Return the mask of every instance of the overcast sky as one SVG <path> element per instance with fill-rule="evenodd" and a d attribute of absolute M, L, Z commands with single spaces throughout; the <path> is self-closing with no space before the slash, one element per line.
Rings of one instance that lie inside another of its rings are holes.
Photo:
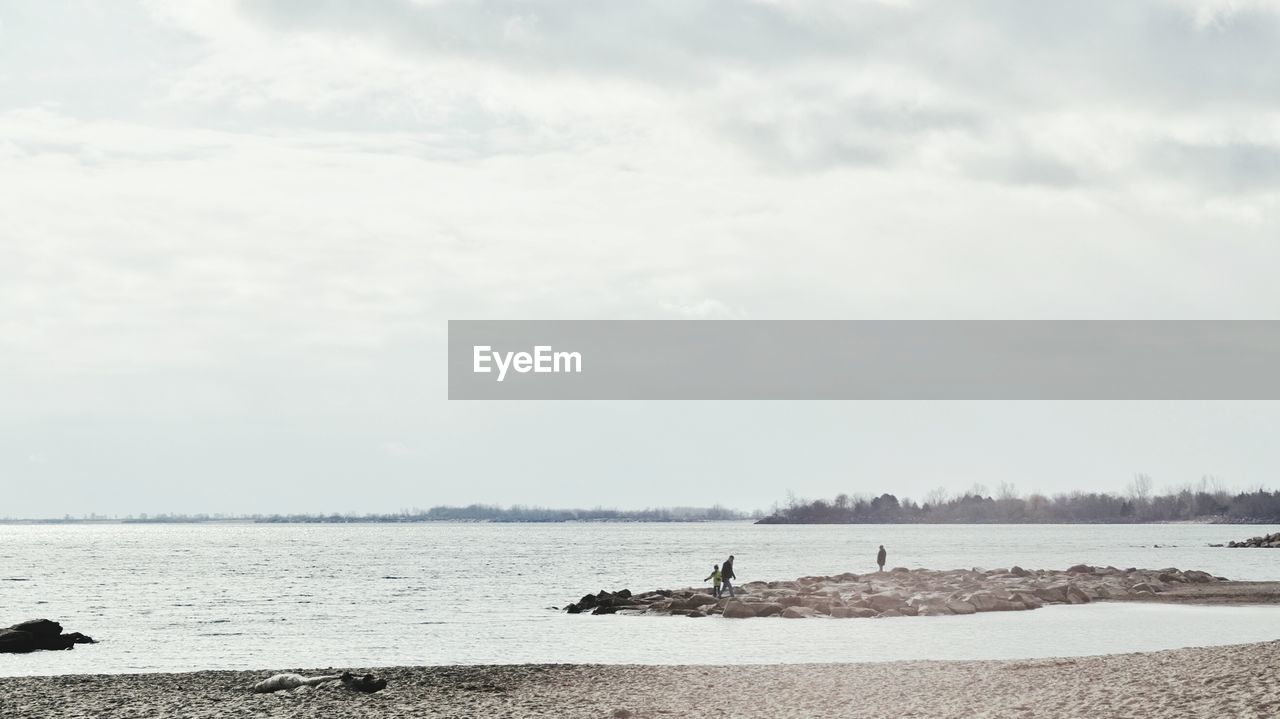
<path fill-rule="evenodd" d="M 1271 403 L 447 403 L 443 353 L 447 318 L 1276 318 L 1280 292 L 1280 2 L 1239 0 L 1008 2 L 698 1 L 596 3 L 313 0 L 94 2 L 0 0 L 0 517 L 143 512 L 375 511 L 467 501 L 621 507 L 720 503 L 749 510 L 796 495 L 891 491 L 920 497 L 933 488 L 1014 482 L 1021 490 L 1121 489 L 1135 471 L 1150 473 L 1160 488 L 1215 474 L 1230 486 L 1277 485 L 1280 410 Z"/>

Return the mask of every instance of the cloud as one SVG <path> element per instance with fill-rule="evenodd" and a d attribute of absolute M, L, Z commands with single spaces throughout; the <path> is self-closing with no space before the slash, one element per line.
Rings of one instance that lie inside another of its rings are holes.
<path fill-rule="evenodd" d="M 1209 192 L 1236 193 L 1274 193 L 1280 183 L 1280 144 L 1234 141 L 1217 144 L 1202 143 L 1194 144 L 1166 141 L 1149 148 L 1150 160 L 1153 167 L 1203 187 Z"/>

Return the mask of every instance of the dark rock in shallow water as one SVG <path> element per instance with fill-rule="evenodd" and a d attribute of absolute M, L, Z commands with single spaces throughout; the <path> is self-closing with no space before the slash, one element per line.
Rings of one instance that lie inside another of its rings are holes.
<path fill-rule="evenodd" d="M 634 597 L 630 590 L 623 589 L 616 592 L 609 592 L 602 590 L 594 595 L 584 595 L 578 602 L 565 606 L 565 612 L 572 614 L 579 614 L 589 611 L 593 614 L 614 614 L 620 609 L 640 607 L 664 595 L 657 592 L 650 592 L 645 601 L 641 601 Z"/>
<path fill-rule="evenodd" d="M 27 620 L 14 625 L 8 628 L 16 631 L 27 632 L 37 637 L 43 638 L 56 637 L 64 630 L 60 623 L 46 619 Z"/>
<path fill-rule="evenodd" d="M 39 619 L 22 622 L 6 629 L 0 629 L 0 653 L 26 653 L 41 650 L 63 650 L 72 649 L 77 644 L 95 643 L 93 639 L 80 633 L 62 634 L 62 626 L 57 622 L 45 619 Z"/>

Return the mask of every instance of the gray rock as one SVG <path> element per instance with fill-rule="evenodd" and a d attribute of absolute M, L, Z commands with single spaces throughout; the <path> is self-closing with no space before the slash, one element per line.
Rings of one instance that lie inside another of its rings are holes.
<path fill-rule="evenodd" d="M 1068 603 L 1067 588 L 1069 587 L 1065 584 L 1056 584 L 1042 587 L 1037 587 L 1032 590 L 1034 595 L 1038 598 L 1047 603 Z"/>
<path fill-rule="evenodd" d="M 1067 590 L 1067 599 L 1070 604 L 1079 604 L 1088 603 L 1091 601 L 1089 595 L 1075 585 L 1070 585 Z"/>
<path fill-rule="evenodd" d="M 814 610 L 804 607 L 793 606 L 785 608 L 781 615 L 783 618 L 809 618 L 817 615 Z"/>
<path fill-rule="evenodd" d="M 891 594 L 872 594 L 863 598 L 859 603 L 865 603 L 866 606 L 879 612 L 883 612 L 893 609 L 898 609 L 906 604 L 905 600 L 899 596 Z"/>
<path fill-rule="evenodd" d="M 785 607 L 778 603 L 768 603 L 770 604 L 765 604 L 756 610 L 755 616 L 764 617 L 780 615 L 784 611 Z"/>

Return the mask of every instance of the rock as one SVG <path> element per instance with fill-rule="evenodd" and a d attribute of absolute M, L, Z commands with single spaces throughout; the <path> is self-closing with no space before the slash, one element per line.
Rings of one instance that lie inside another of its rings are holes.
<path fill-rule="evenodd" d="M 1135 584 L 1132 588 L 1133 593 L 1148 593 L 1153 594 L 1159 591 L 1158 588 L 1146 582 Z"/>
<path fill-rule="evenodd" d="M 891 594 L 873 594 L 865 597 L 859 601 L 866 606 L 879 612 L 883 612 L 893 609 L 898 609 L 906 604 L 905 600 L 899 596 Z"/>
<path fill-rule="evenodd" d="M 29 632 L 5 628 L 0 630 L 0 653 L 24 653 L 36 650 L 35 636 Z"/>
<path fill-rule="evenodd" d="M 1090 602 L 1090 597 L 1085 592 L 1075 585 L 1070 585 L 1067 589 L 1067 599 L 1070 604 L 1081 604 Z"/>
<path fill-rule="evenodd" d="M 723 616 L 726 618 L 750 618 L 756 616 L 756 611 L 748 605 L 739 601 L 731 601 L 723 608 Z"/>
<path fill-rule="evenodd" d="M 42 650 L 68 650 L 79 644 L 87 644 L 96 643 L 93 639 L 80 633 L 62 634 L 62 627 L 59 623 L 45 619 L 39 619 L 22 622 L 6 629 L 0 629 L 0 653 L 26 653 Z"/>
<path fill-rule="evenodd" d="M 1009 571 L 1010 574 L 1017 577 L 1025 577 L 1030 576 L 1030 572 L 1020 567 L 1021 566 L 1014 565 Z"/>
<path fill-rule="evenodd" d="M 963 615 L 974 614 L 977 610 L 974 604 L 967 601 L 959 600 L 951 600 L 946 603 L 946 607 L 952 614 Z"/>
<path fill-rule="evenodd" d="M 1059 584 L 1042 587 L 1037 587 L 1032 590 L 1034 595 L 1045 602 L 1050 603 L 1068 603 L 1067 588 L 1067 584 Z"/>
<path fill-rule="evenodd" d="M 977 612 L 993 611 L 996 606 L 996 598 L 988 592 L 979 592 L 968 595 L 964 600 L 973 605 Z"/>
<path fill-rule="evenodd" d="M 1127 597 L 1128 592 L 1121 588 L 1113 585 L 1102 585 L 1093 588 L 1087 592 L 1093 600 L 1100 599 L 1104 600 L 1111 599 L 1122 599 Z"/>
<path fill-rule="evenodd" d="M 687 599 L 684 603 L 684 607 L 690 609 L 695 609 L 702 606 L 712 604 L 716 604 L 718 600 L 711 595 L 698 593 Z"/>
<path fill-rule="evenodd" d="M 348 672 L 343 672 L 340 678 L 341 683 L 349 689 L 365 693 L 371 693 L 379 691 L 387 686 L 387 679 L 376 677 L 373 674 L 367 673 L 361 676 L 357 677 Z"/>
<path fill-rule="evenodd" d="M 806 607 L 793 606 L 785 608 L 781 615 L 783 618 L 807 618 L 817 616 L 815 611 Z"/>
<path fill-rule="evenodd" d="M 1272 534 L 1254 537 L 1241 541 L 1234 541 L 1228 542 L 1227 546 L 1233 548 L 1280 548 L 1280 533 Z"/>
<path fill-rule="evenodd" d="M 969 595 L 965 600 L 974 607 L 976 611 L 980 612 L 999 611 L 1012 611 L 1021 610 L 1025 608 L 1020 601 L 1016 603 L 1009 599 L 1000 598 L 989 592 L 980 592 Z"/>
<path fill-rule="evenodd" d="M 1093 567 L 1083 564 L 1079 564 L 1071 567 L 1066 570 L 1068 574 L 1093 574 Z"/>
<path fill-rule="evenodd" d="M 11 626 L 10 629 L 29 633 L 38 639 L 46 639 L 57 636 L 62 633 L 63 629 L 62 625 L 57 622 L 45 619 L 38 619 L 21 622 Z"/>
<path fill-rule="evenodd" d="M 1206 583 L 1214 581 L 1214 577 L 1206 572 L 1195 570 L 1187 570 L 1183 575 L 1187 581 L 1194 583 Z"/>
<path fill-rule="evenodd" d="M 764 617 L 780 615 L 784 611 L 785 607 L 781 604 L 777 603 L 767 603 L 756 610 L 755 616 L 760 617 Z"/>
<path fill-rule="evenodd" d="M 925 603 L 914 607 L 918 616 L 945 616 L 953 613 L 947 607 L 945 603 Z"/>
<path fill-rule="evenodd" d="M 1038 609 L 1043 607 L 1043 602 L 1032 593 L 1017 592 L 1015 595 L 1016 601 L 1020 602 L 1025 609 L 1030 610 Z"/>

